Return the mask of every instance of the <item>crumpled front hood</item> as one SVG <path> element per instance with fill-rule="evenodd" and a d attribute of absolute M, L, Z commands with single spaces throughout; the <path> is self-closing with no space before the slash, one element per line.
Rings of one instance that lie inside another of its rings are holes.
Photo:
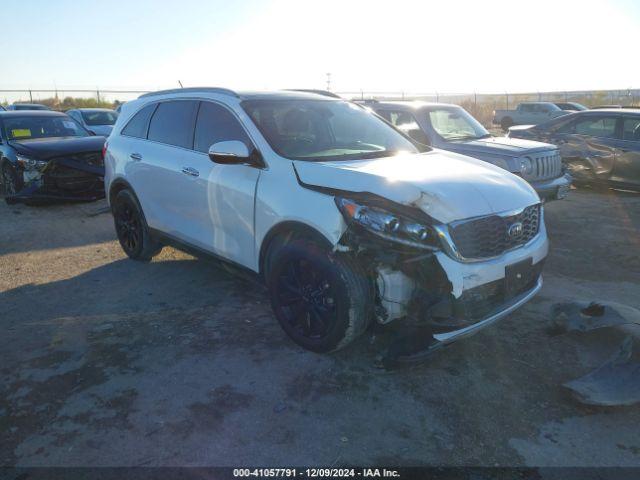
<path fill-rule="evenodd" d="M 21 140 L 22 141 L 14 140 L 8 142 L 14 147 L 16 152 L 34 159 L 45 160 L 58 156 L 92 152 L 101 152 L 105 139 L 103 136 L 91 136 L 89 137 L 58 137 L 37 139 Z"/>
<path fill-rule="evenodd" d="M 536 141 L 504 137 L 492 137 L 458 142 L 450 142 L 451 150 L 464 154 L 483 153 L 498 155 L 511 155 L 516 156 L 543 151 L 557 148 L 553 145 Z"/>
<path fill-rule="evenodd" d="M 453 153 L 435 149 L 423 154 L 409 154 L 372 160 L 315 162 L 293 161 L 299 179 L 304 183 L 315 186 L 360 193 L 372 193 L 394 202 L 419 208 L 436 220 L 444 223 L 467 218 L 522 208 L 540 202 L 536 192 L 526 181 L 500 168 L 482 161 Z"/>

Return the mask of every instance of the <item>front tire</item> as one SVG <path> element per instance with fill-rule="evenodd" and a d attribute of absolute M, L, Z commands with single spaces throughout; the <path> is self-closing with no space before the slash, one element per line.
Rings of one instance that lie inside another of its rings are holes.
<path fill-rule="evenodd" d="M 129 190 L 126 189 L 118 192 L 113 202 L 112 210 L 117 237 L 124 252 L 132 259 L 140 261 L 148 262 L 161 251 L 162 245 L 152 238 L 141 208 L 134 194 Z"/>
<path fill-rule="evenodd" d="M 351 258 L 344 255 L 336 255 L 325 250 L 311 241 L 296 240 L 273 252 L 273 258 L 269 259 L 271 267 L 268 274 L 267 283 L 275 316 L 283 329 L 294 342 L 308 350 L 323 353 L 339 350 L 349 344 L 365 331 L 372 316 L 372 286 L 360 265 Z"/>

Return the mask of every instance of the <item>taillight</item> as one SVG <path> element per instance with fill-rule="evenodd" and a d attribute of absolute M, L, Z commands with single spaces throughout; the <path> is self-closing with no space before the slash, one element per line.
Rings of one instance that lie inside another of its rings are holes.
<path fill-rule="evenodd" d="M 106 140 L 103 146 L 102 153 L 102 159 L 104 160 L 106 156 L 107 146 L 108 148 L 108 143 Z"/>

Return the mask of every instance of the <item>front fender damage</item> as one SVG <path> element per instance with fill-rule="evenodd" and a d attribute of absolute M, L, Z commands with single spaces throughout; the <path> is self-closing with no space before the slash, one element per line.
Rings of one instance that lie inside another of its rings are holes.
<path fill-rule="evenodd" d="M 13 195 L 5 197 L 5 201 L 9 204 L 24 203 L 45 203 L 75 201 L 93 201 L 104 198 L 104 167 L 101 163 L 95 164 L 70 158 L 51 159 L 41 170 L 19 171 L 18 174 L 23 176 L 23 188 Z"/>

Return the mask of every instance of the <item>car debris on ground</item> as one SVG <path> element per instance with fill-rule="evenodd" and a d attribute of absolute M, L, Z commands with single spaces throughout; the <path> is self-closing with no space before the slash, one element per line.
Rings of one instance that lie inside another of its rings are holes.
<path fill-rule="evenodd" d="M 640 325 L 640 311 L 632 307 L 616 303 L 608 302 L 592 302 L 588 304 L 578 302 L 556 303 L 552 308 L 552 328 L 555 333 L 565 333 L 571 331 L 588 331 L 601 328 L 623 325 L 634 324 Z"/>
<path fill-rule="evenodd" d="M 570 389 L 578 400 L 585 404 L 603 406 L 628 406 L 640 402 L 640 362 L 631 362 L 632 346 L 632 336 L 627 336 L 619 348 L 611 358 L 598 368 L 582 377 L 563 384 L 566 388 Z"/>

